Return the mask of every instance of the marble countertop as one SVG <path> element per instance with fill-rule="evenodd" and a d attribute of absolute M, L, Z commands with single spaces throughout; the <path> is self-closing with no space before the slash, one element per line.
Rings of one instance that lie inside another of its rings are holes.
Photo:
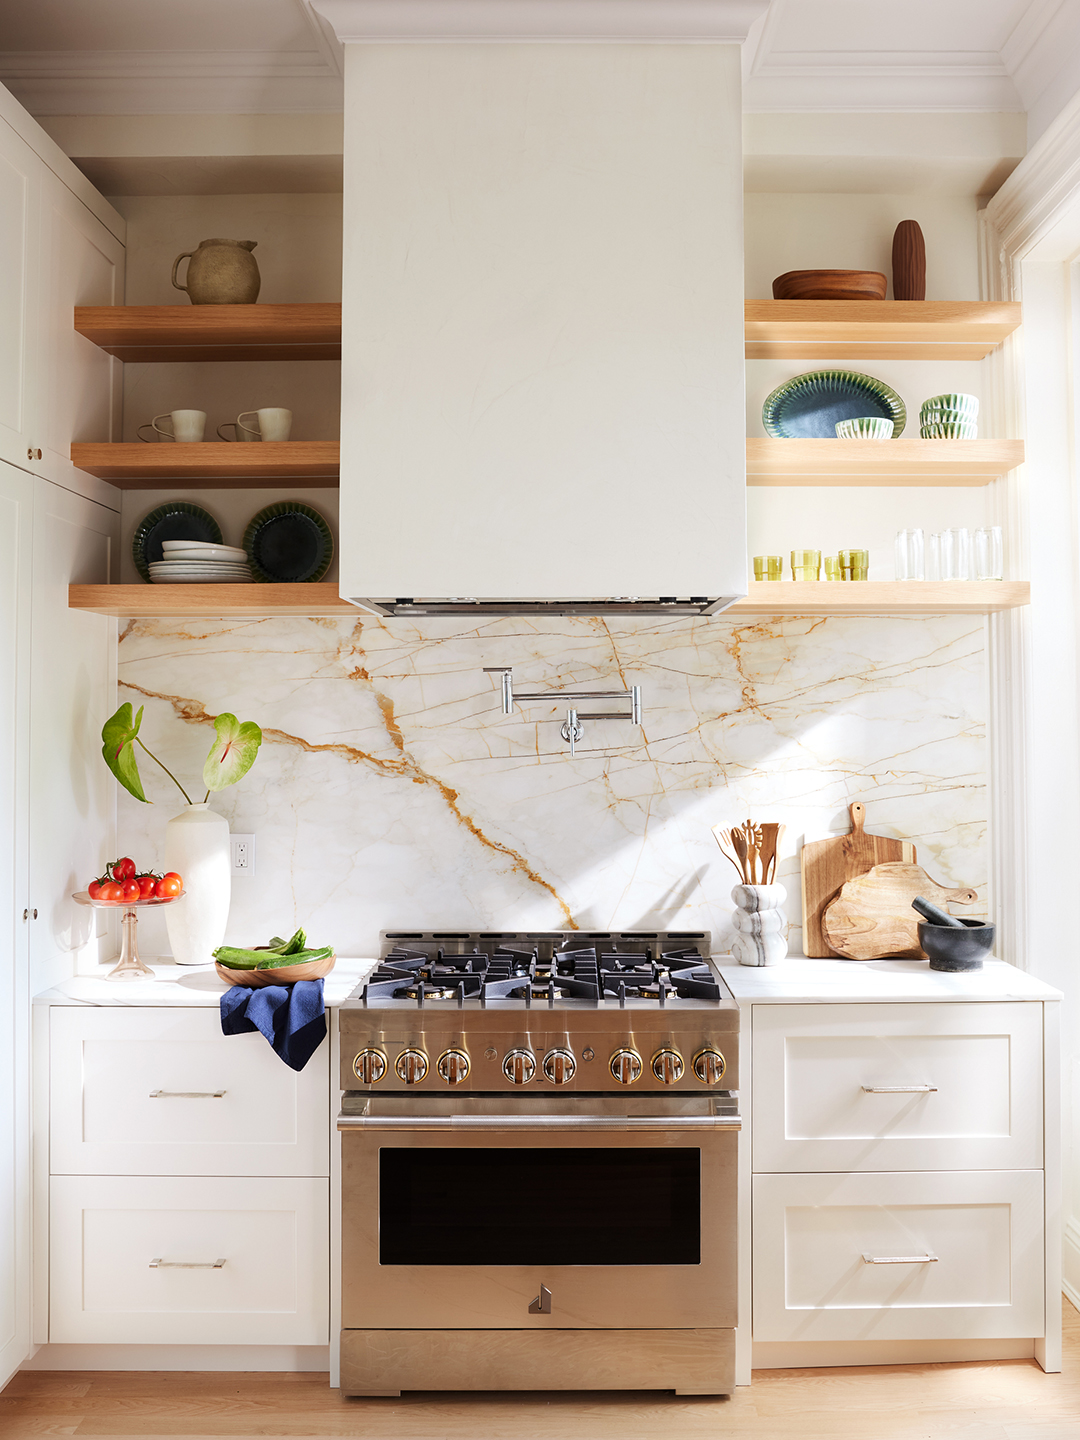
<path fill-rule="evenodd" d="M 34 1003 L 48 1005 L 136 1006 L 217 1006 L 221 996 L 229 987 L 220 979 L 213 965 L 195 967 L 179 966 L 169 961 L 148 961 L 154 973 L 153 979 L 113 982 L 104 979 L 114 964 L 101 965 L 99 973 L 79 975 L 35 996 Z M 378 963 L 375 959 L 339 957 L 334 968 L 324 981 L 324 997 L 327 1008 L 339 1006 Z"/>
<path fill-rule="evenodd" d="M 862 962 L 794 957 L 772 966 L 744 967 L 723 956 L 713 959 L 735 999 L 741 1003 L 920 1001 L 966 1001 L 971 1002 L 1056 1000 L 1062 998 L 1060 991 L 1007 963 L 991 959 L 981 970 L 955 973 L 930 970 L 927 962 L 914 960 L 886 960 Z"/>

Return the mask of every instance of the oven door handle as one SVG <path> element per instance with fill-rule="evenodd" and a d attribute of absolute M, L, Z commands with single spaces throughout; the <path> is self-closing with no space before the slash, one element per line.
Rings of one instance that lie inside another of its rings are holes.
<path fill-rule="evenodd" d="M 620 1131 L 741 1130 L 741 1118 L 737 1115 L 707 1116 L 642 1116 L 618 1117 L 550 1115 L 544 1116 L 482 1116 L 468 1115 L 446 1116 L 358 1116 L 341 1114 L 337 1122 L 338 1130 L 438 1131 L 459 1130 L 488 1131 Z"/>

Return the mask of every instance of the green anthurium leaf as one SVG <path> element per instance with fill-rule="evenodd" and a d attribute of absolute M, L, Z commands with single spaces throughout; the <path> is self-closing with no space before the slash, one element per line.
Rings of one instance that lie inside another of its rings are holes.
<path fill-rule="evenodd" d="M 209 790 L 218 791 L 238 781 L 249 770 L 255 759 L 262 740 L 262 730 L 253 722 L 239 722 L 233 714 L 223 713 L 215 718 L 216 738 L 204 765 L 203 780 Z"/>
<path fill-rule="evenodd" d="M 103 758 L 116 779 L 137 799 L 148 804 L 143 788 L 135 757 L 134 742 L 140 727 L 144 707 L 140 707 L 133 719 L 133 705 L 125 702 L 106 723 L 102 730 Z"/>

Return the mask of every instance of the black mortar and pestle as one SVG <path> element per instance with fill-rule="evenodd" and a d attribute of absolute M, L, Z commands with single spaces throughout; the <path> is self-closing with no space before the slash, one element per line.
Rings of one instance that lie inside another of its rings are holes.
<path fill-rule="evenodd" d="M 924 918 L 917 926 L 920 946 L 928 955 L 930 968 L 940 971 L 967 971 L 981 968 L 985 957 L 991 953 L 995 935 L 995 926 L 991 923 L 954 917 L 918 895 L 912 902 L 912 908 Z"/>

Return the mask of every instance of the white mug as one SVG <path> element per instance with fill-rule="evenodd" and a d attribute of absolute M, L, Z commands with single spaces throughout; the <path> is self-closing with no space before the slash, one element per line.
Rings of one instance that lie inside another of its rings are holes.
<path fill-rule="evenodd" d="M 206 412 L 190 409 L 183 409 L 164 413 L 138 427 L 139 439 L 149 442 L 149 437 L 142 436 L 142 429 L 151 428 L 164 439 L 184 443 L 201 442 L 204 438 L 206 419 Z M 162 429 L 158 423 L 167 419 L 171 420 L 172 430 Z"/>
<path fill-rule="evenodd" d="M 225 422 L 216 432 L 221 436 L 222 429 L 232 427 L 237 440 L 260 440 L 274 442 L 288 441 L 291 429 L 292 411 L 283 408 L 272 407 L 240 413 L 235 422 Z M 254 418 L 254 425 L 245 422 Z"/>

